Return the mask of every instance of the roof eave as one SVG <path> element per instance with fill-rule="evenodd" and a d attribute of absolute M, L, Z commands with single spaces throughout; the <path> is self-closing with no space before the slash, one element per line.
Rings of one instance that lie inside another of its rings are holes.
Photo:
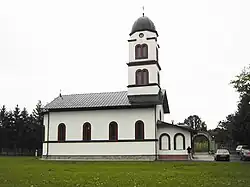
<path fill-rule="evenodd" d="M 159 36 L 157 31 L 156 30 L 146 29 L 139 29 L 134 31 L 133 31 L 129 34 L 130 36 L 137 32 L 147 31 L 154 32 L 157 36 L 158 37 Z"/>
<path fill-rule="evenodd" d="M 97 110 L 101 110 L 118 109 L 123 109 L 140 108 L 150 108 L 155 106 L 153 104 L 149 104 L 147 105 L 124 105 L 110 106 L 94 107 L 79 107 L 65 108 L 67 107 L 63 108 L 47 108 L 45 109 L 50 112 L 54 112 L 71 111 L 84 111 Z"/>
<path fill-rule="evenodd" d="M 157 123 L 157 125 L 164 125 L 178 128 L 191 132 L 193 132 L 193 129 L 189 128 L 176 125 L 162 121 L 158 120 Z"/>

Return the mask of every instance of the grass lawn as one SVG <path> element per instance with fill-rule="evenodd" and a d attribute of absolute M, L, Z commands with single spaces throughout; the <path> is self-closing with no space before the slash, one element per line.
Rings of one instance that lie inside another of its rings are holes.
<path fill-rule="evenodd" d="M 12 186 L 19 187 L 51 187 L 58 187 L 56 186 L 65 187 L 93 187 L 97 186 L 116 187 L 120 186 L 127 187 L 139 187 L 143 186 L 152 187 L 156 186 L 187 187 L 221 187 L 223 186 L 246 187 L 250 186 L 250 163 L 234 163 L 196 162 L 66 162 L 44 161 L 38 160 L 34 158 L 22 157 L 0 157 L 0 187 L 8 187 Z"/>

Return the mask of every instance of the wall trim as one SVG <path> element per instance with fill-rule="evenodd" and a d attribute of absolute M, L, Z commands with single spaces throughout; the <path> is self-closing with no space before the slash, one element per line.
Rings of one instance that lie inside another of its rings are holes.
<path fill-rule="evenodd" d="M 153 60 L 147 60 L 149 61 L 145 60 L 147 61 L 135 61 L 127 63 L 128 66 L 132 66 L 147 65 L 151 65 L 156 64 L 160 71 L 161 69 L 161 68 L 158 62 L 159 61 Z"/>
<path fill-rule="evenodd" d="M 135 104 L 129 104 L 131 105 L 117 106 L 112 106 L 96 107 L 87 107 L 83 108 L 85 107 L 73 108 L 50 108 L 46 109 L 49 110 L 43 113 L 45 114 L 49 112 L 58 112 L 67 111 L 65 112 L 72 111 L 83 111 L 100 110 L 104 110 L 121 109 L 133 109 L 148 108 L 152 108 L 155 106 L 152 104 L 145 105 Z"/>
<path fill-rule="evenodd" d="M 43 155 L 41 159 L 42 160 L 49 160 L 66 161 L 123 161 L 121 160 L 128 161 L 139 161 L 137 160 L 144 161 L 155 161 L 157 157 L 156 155 L 153 154 L 149 155 L 49 155 L 48 159 L 47 157 Z"/>
<path fill-rule="evenodd" d="M 135 39 L 132 39 L 128 40 L 128 42 L 133 42 L 138 40 Z"/>
<path fill-rule="evenodd" d="M 152 142 L 158 141 L 158 139 L 144 139 L 140 140 L 130 139 L 120 139 L 118 140 L 73 140 L 57 141 L 58 140 L 52 141 L 45 141 L 42 143 L 100 143 L 105 142 L 103 143 L 119 142 L 150 142 L 154 141 Z"/>
<path fill-rule="evenodd" d="M 149 40 L 153 40 L 157 41 L 157 37 L 150 37 L 145 39 Z"/>
<path fill-rule="evenodd" d="M 171 155 L 161 154 L 159 155 L 158 155 L 157 159 L 160 160 L 188 160 L 188 155 L 187 154 L 179 155 Z"/>
<path fill-rule="evenodd" d="M 133 87 L 142 87 L 153 86 L 157 86 L 161 89 L 160 85 L 157 83 L 150 83 L 148 84 L 143 85 L 139 85 L 133 84 L 135 85 L 129 85 L 127 86 L 128 88 Z"/>

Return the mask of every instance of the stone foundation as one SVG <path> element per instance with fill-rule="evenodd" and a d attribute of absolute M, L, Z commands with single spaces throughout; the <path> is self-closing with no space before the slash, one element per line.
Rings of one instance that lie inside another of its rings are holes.
<path fill-rule="evenodd" d="M 188 155 L 158 155 L 158 160 L 188 160 Z"/>
<path fill-rule="evenodd" d="M 43 155 L 41 159 L 42 160 L 49 160 L 68 161 L 154 161 L 156 160 L 156 156 L 154 155 L 49 155 L 48 157 L 45 155 Z"/>

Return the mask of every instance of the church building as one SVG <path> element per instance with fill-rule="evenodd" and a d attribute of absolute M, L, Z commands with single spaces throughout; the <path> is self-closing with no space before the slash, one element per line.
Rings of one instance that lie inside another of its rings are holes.
<path fill-rule="evenodd" d="M 61 95 L 45 106 L 44 111 L 45 139 L 43 143 L 43 152 L 42 159 L 65 160 L 143 160 L 151 161 L 162 160 L 184 160 L 188 159 L 186 147 L 191 146 L 191 134 L 190 129 L 182 125 L 175 125 L 170 123 L 164 122 L 164 114 L 170 114 L 166 90 L 161 87 L 160 75 L 161 67 L 159 63 L 159 54 L 158 35 L 154 23 L 147 17 L 143 15 L 134 22 L 128 42 L 129 44 L 129 62 L 127 63 L 128 79 L 127 87 L 126 91 L 77 94 L 65 95 Z"/>

